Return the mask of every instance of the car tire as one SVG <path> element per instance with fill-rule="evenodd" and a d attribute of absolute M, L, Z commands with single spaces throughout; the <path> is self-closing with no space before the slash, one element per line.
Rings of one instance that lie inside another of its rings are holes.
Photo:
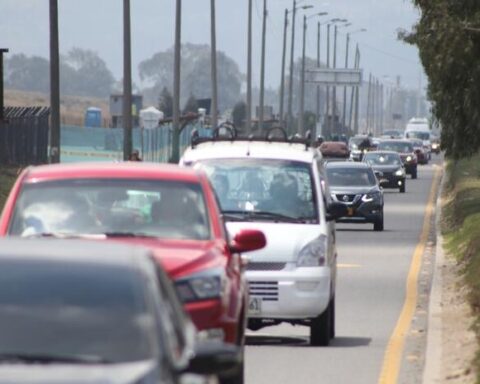
<path fill-rule="evenodd" d="M 384 229 L 384 221 L 383 214 L 381 217 L 377 219 L 374 223 L 374 231 L 383 231 Z"/>
<path fill-rule="evenodd" d="M 311 320 L 310 329 L 310 346 L 328 346 L 330 342 L 332 330 L 332 299 L 324 312 L 317 317 Z"/>
<path fill-rule="evenodd" d="M 416 168 L 412 170 L 411 177 L 413 179 L 417 179 L 417 170 Z"/>
<path fill-rule="evenodd" d="M 330 305 L 331 305 L 331 309 L 330 314 L 331 312 L 330 323 L 330 338 L 331 340 L 335 338 L 336 334 L 335 318 L 336 316 L 335 301 L 335 297 L 332 297 Z"/>
<path fill-rule="evenodd" d="M 399 187 L 399 192 L 401 193 L 405 193 L 406 189 L 405 180 L 401 183 L 403 184 Z"/>
<path fill-rule="evenodd" d="M 235 369 L 224 376 L 220 376 L 219 379 L 219 384 L 244 384 L 244 358 L 242 358 L 242 360 Z"/>

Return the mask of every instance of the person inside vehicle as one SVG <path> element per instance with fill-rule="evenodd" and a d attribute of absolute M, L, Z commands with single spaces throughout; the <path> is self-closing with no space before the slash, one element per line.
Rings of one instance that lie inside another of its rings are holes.
<path fill-rule="evenodd" d="M 292 176 L 284 173 L 280 173 L 275 175 L 270 185 L 269 191 L 270 195 L 270 199 L 262 208 L 268 211 L 294 217 L 298 216 L 299 201 L 298 194 L 298 185 L 296 179 Z"/>
<path fill-rule="evenodd" d="M 221 207 L 223 211 L 228 210 L 233 210 L 237 208 L 234 202 L 229 197 L 229 182 L 227 176 L 222 174 L 217 174 L 213 177 L 212 181 L 215 191 L 220 202 Z"/>

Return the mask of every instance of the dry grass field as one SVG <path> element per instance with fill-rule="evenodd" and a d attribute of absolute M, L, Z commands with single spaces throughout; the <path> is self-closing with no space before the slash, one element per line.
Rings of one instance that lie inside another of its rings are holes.
<path fill-rule="evenodd" d="M 61 120 L 62 124 L 71 125 L 83 125 L 84 113 L 87 108 L 93 106 L 101 109 L 104 122 L 104 126 L 106 126 L 110 120 L 109 111 L 109 100 L 90 97 L 85 97 L 65 96 L 61 98 Z M 7 89 L 5 92 L 5 106 L 49 106 L 49 95 L 35 92 L 20 91 Z"/>

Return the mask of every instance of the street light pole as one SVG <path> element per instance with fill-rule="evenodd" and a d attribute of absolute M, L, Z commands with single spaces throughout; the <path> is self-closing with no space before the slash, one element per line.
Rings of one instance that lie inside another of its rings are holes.
<path fill-rule="evenodd" d="M 293 92 L 294 58 L 295 34 L 296 7 L 296 0 L 293 0 L 292 17 L 292 29 L 291 40 L 290 63 L 289 90 L 288 107 L 287 126 L 287 130 L 290 134 L 292 130 L 293 118 Z"/>
<path fill-rule="evenodd" d="M 171 163 L 178 163 L 180 155 L 179 140 L 180 142 L 180 77 L 181 73 L 180 69 L 181 61 L 181 22 L 182 0 L 176 0 L 175 36 L 174 57 L 174 79 L 173 102 L 173 113 L 172 152 L 170 160 Z"/>
<path fill-rule="evenodd" d="M 58 16 L 58 4 L 57 0 L 50 0 L 49 4 L 50 22 L 50 94 L 51 116 L 50 143 L 50 152 L 49 156 L 51 164 L 60 162 L 60 87 L 59 64 L 59 39 Z"/>
<path fill-rule="evenodd" d="M 317 68 L 321 69 L 320 68 L 321 64 L 320 56 L 321 58 L 321 24 L 319 21 L 317 24 Z M 316 118 L 317 124 L 321 124 L 320 119 L 321 121 L 320 113 L 321 115 L 320 100 L 320 87 L 321 86 L 317 85 L 316 93 Z"/>
<path fill-rule="evenodd" d="M 124 0 L 123 4 L 124 6 L 124 41 L 123 86 L 123 115 L 124 137 L 124 160 L 127 160 L 132 152 L 132 87 L 131 64 L 131 36 L 130 13 L 130 0 Z"/>
<path fill-rule="evenodd" d="M 346 121 L 347 101 L 347 86 L 344 86 L 343 105 L 343 110 L 342 121 L 343 129 L 347 128 L 346 127 Z M 349 57 L 350 34 L 351 33 L 347 33 L 346 38 L 346 47 L 345 64 L 345 68 L 348 69 Z"/>
<path fill-rule="evenodd" d="M 252 120 L 252 57 L 252 4 L 253 0 L 249 0 L 248 5 L 248 32 L 247 41 L 248 39 L 247 48 L 247 94 L 246 123 L 246 132 L 248 136 L 251 132 Z"/>
<path fill-rule="evenodd" d="M 332 114 L 331 127 L 331 131 L 332 135 L 334 133 L 336 116 L 336 87 L 334 84 L 332 87 Z M 334 37 L 333 58 L 333 69 L 336 69 L 336 59 L 337 43 L 338 27 L 336 24 L 334 27 Z"/>
<path fill-rule="evenodd" d="M 287 39 L 288 17 L 288 9 L 285 9 L 284 31 L 283 40 L 282 62 L 281 71 L 280 94 L 279 117 L 279 121 L 282 123 L 284 120 L 284 98 L 285 80 L 284 76 L 285 76 L 286 47 Z"/>
<path fill-rule="evenodd" d="M 326 113 L 325 115 L 326 117 L 328 129 L 329 134 L 331 134 L 330 111 L 330 88 L 328 85 L 326 88 Z M 327 59 L 326 63 L 328 70 L 330 67 L 330 37 L 331 23 L 327 24 Z"/>
<path fill-rule="evenodd" d="M 216 0 L 211 0 L 211 66 L 212 88 L 212 94 L 211 117 L 212 118 L 211 125 L 214 130 L 218 125 L 218 99 L 217 92 L 218 88 L 217 83 L 217 61 L 216 38 L 216 26 L 215 3 Z"/>
<path fill-rule="evenodd" d="M 266 31 L 267 9 L 267 0 L 264 0 L 263 15 L 262 41 L 261 65 L 260 91 L 259 115 L 259 127 L 258 127 L 260 134 L 263 130 L 264 114 L 264 97 L 265 75 L 265 61 L 266 39 Z"/>
<path fill-rule="evenodd" d="M 302 58 L 302 62 L 300 88 L 300 108 L 299 125 L 299 129 L 298 133 L 302 136 L 304 136 L 304 110 L 305 88 L 305 70 L 306 40 L 307 22 L 307 18 L 304 14 L 303 27 L 303 35 Z"/>

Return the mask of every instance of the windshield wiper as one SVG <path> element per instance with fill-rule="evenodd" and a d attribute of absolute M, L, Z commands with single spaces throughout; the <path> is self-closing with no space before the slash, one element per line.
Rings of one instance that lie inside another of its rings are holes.
<path fill-rule="evenodd" d="M 249 216 L 252 217 L 257 217 L 266 219 L 270 219 L 276 221 L 282 222 L 299 223 L 305 223 L 306 221 L 304 218 L 294 217 L 282 214 L 272 212 L 264 211 L 251 211 L 253 212 L 249 212 Z"/>
<path fill-rule="evenodd" d="M 19 353 L 13 352 L 11 353 L 0 353 L 0 363 L 7 363 L 11 362 L 16 363 L 20 362 L 36 364 L 52 364 L 56 363 L 69 364 L 108 364 L 112 362 L 102 357 L 93 355 L 56 355 L 46 354 L 24 353 Z"/>
<path fill-rule="evenodd" d="M 159 236 L 155 236 L 150 234 L 143 233 L 127 232 L 105 232 L 101 234 L 105 236 L 108 238 L 124 238 L 122 237 L 131 238 L 156 238 Z"/>
<path fill-rule="evenodd" d="M 106 235 L 101 233 L 95 234 L 84 234 L 64 233 L 46 232 L 42 232 L 40 233 L 33 233 L 25 235 L 22 237 L 31 238 L 47 238 L 70 239 L 102 239 L 106 237 Z"/>

